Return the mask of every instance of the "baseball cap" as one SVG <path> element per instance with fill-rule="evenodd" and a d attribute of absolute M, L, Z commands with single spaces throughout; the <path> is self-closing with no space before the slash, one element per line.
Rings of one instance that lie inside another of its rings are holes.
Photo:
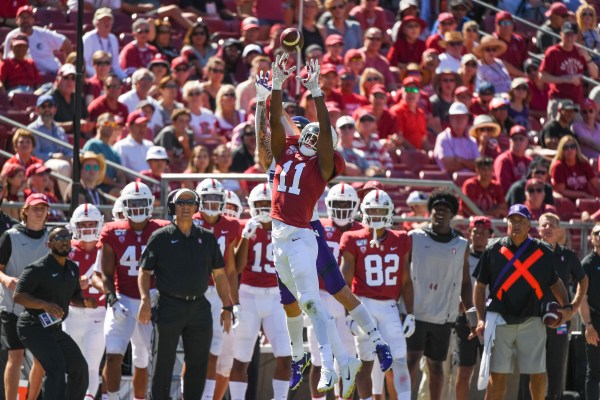
<path fill-rule="evenodd" d="M 175 57 L 171 62 L 171 69 L 173 70 L 179 66 L 181 65 L 185 65 L 189 67 L 189 63 L 188 62 L 184 57 L 180 56 L 179 57 Z"/>
<path fill-rule="evenodd" d="M 259 45 L 255 44 L 248 44 L 250 45 L 246 45 L 243 51 L 242 56 L 243 57 L 245 57 L 249 55 L 250 53 L 255 52 L 259 54 L 264 54 L 263 50 Z"/>
<path fill-rule="evenodd" d="M 32 6 L 28 5 L 26 5 L 18 8 L 16 15 L 16 17 L 18 17 L 24 12 L 28 12 L 32 14 L 32 15 L 34 14 L 34 10 Z"/>
<path fill-rule="evenodd" d="M 504 98 L 500 97 L 494 97 L 491 101 L 489 105 L 489 109 L 490 111 L 498 109 L 502 107 L 510 105 L 510 101 Z"/>
<path fill-rule="evenodd" d="M 32 176 L 33 175 L 38 175 L 50 171 L 50 168 L 40 163 L 36 163 L 29 166 L 26 171 L 26 177 L 28 178 Z"/>
<path fill-rule="evenodd" d="M 242 22 L 241 27 L 241 31 L 245 31 L 250 29 L 259 28 L 259 22 L 257 18 L 255 17 L 246 17 Z"/>
<path fill-rule="evenodd" d="M 169 158 L 165 148 L 161 146 L 153 146 L 148 149 L 148 150 L 146 154 L 146 161 L 153 160 L 165 160 L 169 161 Z"/>
<path fill-rule="evenodd" d="M 554 14 L 564 16 L 568 15 L 568 8 L 561 2 L 554 2 L 549 9 L 545 12 L 545 17 L 549 17 Z"/>
<path fill-rule="evenodd" d="M 449 111 L 449 115 L 468 115 L 469 111 L 464 103 L 460 102 L 454 102 L 450 107 Z"/>
<path fill-rule="evenodd" d="M 474 216 L 476 217 L 472 217 L 469 224 L 469 228 L 472 229 L 474 228 L 476 224 L 480 223 L 483 224 L 484 228 L 490 230 L 492 230 L 492 225 L 491 221 L 488 217 L 482 216 Z"/>
<path fill-rule="evenodd" d="M 163 65 L 169 68 L 169 64 L 168 60 L 164 54 L 160 53 L 156 53 L 148 65 L 149 70 L 152 66 L 157 65 Z"/>
<path fill-rule="evenodd" d="M 338 74 L 336 66 L 330 63 L 326 63 L 321 66 L 320 74 L 324 76 L 325 75 L 332 72 L 336 74 L 337 75 Z"/>
<path fill-rule="evenodd" d="M 561 30 L 561 32 L 566 33 L 578 33 L 578 28 L 577 24 L 574 23 L 569 21 L 567 21 L 563 23 Z"/>
<path fill-rule="evenodd" d="M 411 7 L 416 7 L 418 10 L 419 6 L 419 5 L 417 1 L 415 0 L 401 0 L 399 6 L 400 11 L 402 12 L 406 10 Z"/>
<path fill-rule="evenodd" d="M 22 164 L 14 163 L 5 163 L 5 165 L 3 166 L 1 174 L 9 177 L 13 177 L 17 172 L 21 171 L 25 172 L 25 169 L 20 165 Z M 0 186 L 2 185 L 0 182 Z"/>
<path fill-rule="evenodd" d="M 510 129 L 509 133 L 509 137 L 511 137 L 517 135 L 522 135 L 526 137 L 528 136 L 527 130 L 524 126 L 520 125 L 515 125 Z"/>
<path fill-rule="evenodd" d="M 454 94 L 455 96 L 463 94 L 468 94 L 471 96 L 472 94 L 471 90 L 466 86 L 458 86 L 460 87 L 456 88 Z"/>
<path fill-rule="evenodd" d="M 475 55 L 471 53 L 467 53 L 461 57 L 461 65 L 463 65 L 471 61 L 477 63 L 477 59 Z"/>
<path fill-rule="evenodd" d="M 412 205 L 427 204 L 428 198 L 428 197 L 424 192 L 418 191 L 415 190 L 410 193 L 406 201 L 407 205 L 411 206 Z"/>
<path fill-rule="evenodd" d="M 179 189 L 175 194 L 173 198 L 173 202 L 175 202 L 181 197 L 186 194 L 192 195 L 191 196 L 195 199 L 199 198 L 198 197 L 197 193 L 190 189 L 186 188 L 181 188 L 183 189 Z"/>
<path fill-rule="evenodd" d="M 510 19 L 512 22 L 513 18 L 512 16 L 509 12 L 505 11 L 501 11 L 497 13 L 495 17 L 495 23 L 497 24 L 502 20 L 506 19 Z"/>
<path fill-rule="evenodd" d="M 138 109 L 129 114 L 128 118 L 127 119 L 127 124 L 128 126 L 132 124 L 141 124 L 145 122 L 148 122 L 148 119 L 142 111 Z"/>
<path fill-rule="evenodd" d="M 438 17 L 438 22 L 442 23 L 448 20 L 455 20 L 454 16 L 452 13 L 448 12 L 442 12 L 444 13 L 440 13 Z"/>
<path fill-rule="evenodd" d="M 492 84 L 488 83 L 484 83 L 479 87 L 478 92 L 481 95 L 494 95 L 495 93 L 495 88 Z"/>
<path fill-rule="evenodd" d="M 450 7 L 453 8 L 459 6 L 463 6 L 470 10 L 471 6 L 471 5 L 469 1 L 465 0 L 451 0 L 450 3 Z"/>
<path fill-rule="evenodd" d="M 420 88 L 421 84 L 421 82 L 419 78 L 412 76 L 408 76 L 410 77 L 406 77 L 402 82 L 402 85 L 405 87 L 409 85 L 414 85 Z"/>
<path fill-rule="evenodd" d="M 404 24 L 411 22 L 417 22 L 420 26 L 421 30 L 424 30 L 426 27 L 427 26 L 425 21 L 417 16 L 410 15 L 402 18 L 401 22 Z"/>
<path fill-rule="evenodd" d="M 511 90 L 523 85 L 528 86 L 528 81 L 524 78 L 520 77 L 516 77 L 518 78 L 513 79 L 511 83 Z"/>
<path fill-rule="evenodd" d="M 578 110 L 578 106 L 571 100 L 569 99 L 565 99 L 561 101 L 560 102 L 558 106 L 558 110 Z"/>
<path fill-rule="evenodd" d="M 364 56 L 360 51 L 359 49 L 349 49 L 346 53 L 344 57 L 344 63 L 348 65 L 349 61 L 355 58 L 361 58 L 364 62 Z"/>
<path fill-rule="evenodd" d="M 587 110 L 591 109 L 595 110 L 597 109 L 596 104 L 594 101 L 588 98 L 585 98 L 581 105 L 581 109 L 583 110 Z"/>
<path fill-rule="evenodd" d="M 136 20 L 135 20 L 132 25 L 132 32 L 136 32 L 136 30 L 142 26 L 149 26 L 150 24 L 149 20 L 144 18 L 140 18 Z"/>
<path fill-rule="evenodd" d="M 369 94 L 373 94 L 378 93 L 387 94 L 387 92 L 384 86 L 380 84 L 375 84 L 371 89 L 369 93 Z"/>
<path fill-rule="evenodd" d="M 356 110 L 356 119 L 360 121 L 363 117 L 368 116 L 372 118 L 372 119 L 376 121 L 376 118 L 372 112 L 371 113 L 368 109 L 362 108 L 358 108 L 360 109 Z"/>
<path fill-rule="evenodd" d="M 338 118 L 338 120 L 336 122 L 336 128 L 339 129 L 343 126 L 351 124 L 351 125 L 355 125 L 355 121 L 351 116 L 345 115 Z"/>
<path fill-rule="evenodd" d="M 16 35 L 12 40 L 11 42 L 11 46 L 22 45 L 28 45 L 28 40 L 27 36 L 23 35 Z"/>
<path fill-rule="evenodd" d="M 515 204 L 509 208 L 507 219 L 511 217 L 509 216 L 516 215 L 520 215 L 524 217 L 528 220 L 532 219 L 531 218 L 531 215 L 529 210 L 525 205 L 521 204 Z"/>
<path fill-rule="evenodd" d="M 41 193 L 31 193 L 27 198 L 25 202 L 26 207 L 30 206 L 34 206 L 40 204 L 44 204 L 49 207 L 49 202 L 48 198 L 45 194 Z"/>
<path fill-rule="evenodd" d="M 74 65 L 69 63 L 65 63 L 67 64 L 64 64 L 59 68 L 58 73 L 59 76 L 66 76 L 74 74 L 76 74 L 76 69 Z"/>
<path fill-rule="evenodd" d="M 48 94 L 44 94 L 39 97 L 38 98 L 36 102 L 36 107 L 40 107 L 43 103 L 47 102 L 51 102 L 54 106 L 56 103 L 54 97 Z"/>
<path fill-rule="evenodd" d="M 111 8 L 105 7 L 101 7 L 95 11 L 93 21 L 97 21 L 105 17 L 109 17 L 112 19 L 114 19 Z"/>
<path fill-rule="evenodd" d="M 338 34 L 333 34 L 329 36 L 328 36 L 325 42 L 325 45 L 328 46 L 332 46 L 336 44 L 343 44 L 344 41 L 342 36 Z"/>

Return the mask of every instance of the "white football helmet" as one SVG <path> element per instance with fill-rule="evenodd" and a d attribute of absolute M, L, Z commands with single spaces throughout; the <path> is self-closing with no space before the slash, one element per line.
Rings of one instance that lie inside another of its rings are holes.
<path fill-rule="evenodd" d="M 112 213 L 114 222 L 115 221 L 121 221 L 125 220 L 124 215 L 124 208 L 123 203 L 121 197 L 118 197 L 113 206 Z"/>
<path fill-rule="evenodd" d="M 78 206 L 74 211 L 69 222 L 69 228 L 73 231 L 73 239 L 89 242 L 97 241 L 99 239 L 101 230 L 103 226 L 104 217 L 98 209 L 92 204 L 86 203 Z M 81 226 L 82 224 L 89 222 L 96 222 L 95 226 Z"/>
<path fill-rule="evenodd" d="M 394 206 L 390 196 L 385 192 L 376 188 L 366 194 L 361 204 L 361 210 L 363 217 L 363 224 L 373 229 L 378 229 L 387 227 L 392 225 L 392 217 Z M 375 210 L 383 210 L 378 212 Z"/>
<path fill-rule="evenodd" d="M 196 191 L 199 194 L 200 204 L 199 210 L 210 216 L 217 216 L 222 213 L 225 205 L 225 190 L 221 182 L 215 179 L 209 178 L 204 180 L 197 186 Z"/>
<path fill-rule="evenodd" d="M 325 201 L 327 208 L 327 214 L 333 221 L 337 225 L 341 227 L 350 224 L 354 219 L 358 210 L 360 200 L 355 189 L 352 186 L 345 183 L 341 183 L 332 187 L 327 194 Z"/>
<path fill-rule="evenodd" d="M 120 199 L 121 198 L 123 205 L 123 213 L 125 217 L 135 223 L 140 223 L 150 218 L 152 214 L 154 201 L 155 200 L 154 196 L 149 188 L 146 184 L 139 182 L 130 182 L 122 191 Z"/>
<path fill-rule="evenodd" d="M 319 133 L 319 122 L 312 122 L 305 126 L 302 130 L 298 141 L 299 145 L 299 149 L 300 153 L 308 157 L 313 157 L 316 153 L 316 145 Z M 333 147 L 337 148 L 338 138 L 335 128 L 331 127 Z"/>
<path fill-rule="evenodd" d="M 271 196 L 272 194 L 271 189 L 267 183 L 261 183 L 253 188 L 248 197 L 248 202 L 250 209 L 250 215 L 257 220 L 262 223 L 266 223 L 271 222 L 270 211 L 271 213 Z M 256 202 L 268 202 L 269 206 L 257 206 Z"/>
<path fill-rule="evenodd" d="M 225 190 L 226 197 L 225 198 L 225 206 L 222 213 L 226 216 L 236 219 L 239 219 L 243 209 L 240 199 L 236 193 L 229 190 Z"/>

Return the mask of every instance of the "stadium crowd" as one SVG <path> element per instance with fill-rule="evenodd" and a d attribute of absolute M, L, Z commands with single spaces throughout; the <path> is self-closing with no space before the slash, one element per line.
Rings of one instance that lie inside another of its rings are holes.
<path fill-rule="evenodd" d="M 84 94 L 75 99 L 77 0 L 8 0 L 0 9 L 0 114 L 65 143 L 61 145 L 24 130 L 0 123 L 0 147 L 14 155 L 1 162 L 2 202 L 24 202 L 34 194 L 43 194 L 49 206 L 48 222 L 68 222 L 72 217 L 51 205 L 71 202 L 71 185 L 51 177 L 51 172 L 71 178 L 74 104 L 81 100 L 80 204 L 110 205 L 135 178 L 107 164 L 107 159 L 160 182 L 162 173 L 265 173 L 265 167 L 256 158 L 257 76 L 281 55 L 280 34 L 287 27 L 300 25 L 305 43 L 299 54 L 292 54 L 287 67 L 302 63 L 293 74 L 305 77 L 304 61 L 315 59 L 321 64 L 319 82 L 339 140 L 337 149 L 347 163 L 341 175 L 419 179 L 453 180 L 487 218 L 506 218 L 515 204 L 527 205 L 530 221 L 558 214 L 559 220 L 600 221 L 600 89 L 589 82 L 599 79 L 600 57 L 599 0 L 548 3 L 540 0 L 501 0 L 486 2 L 501 9 L 497 12 L 469 0 L 213 0 L 84 0 Z M 429 189 L 417 193 L 408 187 L 385 187 L 397 216 L 430 218 Z M 284 109 L 289 115 L 318 120 L 313 95 L 292 76 L 283 84 Z M 451 211 L 454 218 L 463 220 L 473 254 L 484 251 L 476 235 L 490 236 L 489 219 L 478 219 L 479 213 L 461 200 Z M 230 205 L 240 215 L 257 182 L 220 179 Z M 207 375 L 217 399 L 231 368 L 217 364 L 221 343 L 211 350 Z M 456 395 L 464 394 L 473 373 L 472 364 L 459 364 Z M 142 372 L 149 360 L 134 353 L 137 397 L 145 383 Z M 555 241 L 579 251 L 581 234 L 572 231 Z M 360 198 L 379 185 L 372 183 L 353 185 Z M 243 363 L 236 357 L 232 374 L 237 378 L 247 369 L 245 353 Z M 400 228 L 409 231 L 427 226 L 427 222 L 403 222 Z M 438 382 L 440 364 L 429 363 L 429 379 Z M 172 182 L 170 189 L 195 188 L 200 182 Z M 155 205 L 160 205 L 160 185 L 149 185 Z M 18 220 L 23 215 L 18 209 L 8 208 L 5 214 Z M 542 229 L 528 232 L 535 237 L 554 237 Z M 106 357 L 109 367 L 121 363 L 122 357 Z M 517 20 L 514 16 L 542 25 L 539 30 Z M 106 380 L 112 393 L 118 380 L 113 376 Z M 230 245 L 224 261 L 235 265 Z M 600 251 L 596 226 L 591 244 Z M 303 1 L 302 21 L 298 21 L 299 1 Z M 587 309 L 584 319 L 597 322 Z M 122 353 L 120 346 L 113 345 L 114 353 Z M 206 216 L 208 226 L 218 223 Z M 381 396 L 382 386 L 372 393 Z"/>

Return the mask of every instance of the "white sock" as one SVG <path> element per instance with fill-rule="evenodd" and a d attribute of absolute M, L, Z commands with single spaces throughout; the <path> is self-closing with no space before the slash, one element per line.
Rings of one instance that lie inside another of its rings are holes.
<path fill-rule="evenodd" d="M 110 400 L 109 397 L 110 396 L 106 393 L 102 393 L 102 395 L 101 399 L 104 400 Z"/>
<path fill-rule="evenodd" d="M 231 399 L 232 400 L 245 400 L 246 392 L 248 384 L 247 382 L 230 381 L 229 384 L 229 388 Z"/>
<path fill-rule="evenodd" d="M 205 386 L 201 399 L 204 400 L 211 400 L 213 399 L 216 382 L 215 380 L 208 379 L 207 378 L 205 382 Z"/>
<path fill-rule="evenodd" d="M 372 341 L 376 344 L 377 342 L 382 340 L 381 336 L 376 326 L 376 325 L 367 309 L 362 302 L 352 310 L 349 311 L 349 314 L 363 331 L 368 334 Z"/>
<path fill-rule="evenodd" d="M 274 395 L 274 400 L 287 400 L 288 396 L 289 388 L 289 382 L 287 381 L 273 379 L 272 383 Z"/>
<path fill-rule="evenodd" d="M 339 335 L 335 321 L 333 317 L 329 316 L 328 319 L 328 338 L 332 348 L 333 354 L 337 361 L 339 366 L 344 366 L 348 361 L 350 357 L 342 343 Z"/>
<path fill-rule="evenodd" d="M 184 378 L 183 374 L 180 378 L 180 392 L 183 396 L 184 388 Z"/>
<path fill-rule="evenodd" d="M 370 396 L 370 397 L 362 399 L 361 397 L 361 400 L 372 400 L 372 396 Z"/>
<path fill-rule="evenodd" d="M 322 368 L 326 369 L 330 371 L 334 371 L 333 356 L 330 344 L 326 344 L 319 347 L 321 360 Z"/>
<path fill-rule="evenodd" d="M 134 397 L 133 400 L 145 400 L 145 397 L 142 398 Z"/>
<path fill-rule="evenodd" d="M 304 354 L 303 339 L 303 331 L 304 325 L 303 318 L 302 314 L 296 317 L 288 317 L 286 318 L 289 336 L 290 336 L 292 357 L 293 361 L 297 361 L 301 360 Z"/>
<path fill-rule="evenodd" d="M 119 393 L 120 392 L 108 392 L 107 395 L 109 400 L 120 400 Z"/>
<path fill-rule="evenodd" d="M 393 376 L 394 387 L 396 388 L 397 396 L 399 400 L 411 400 L 411 384 L 410 377 L 407 365 L 406 357 L 403 357 L 399 359 L 394 359 L 392 364 Z"/>

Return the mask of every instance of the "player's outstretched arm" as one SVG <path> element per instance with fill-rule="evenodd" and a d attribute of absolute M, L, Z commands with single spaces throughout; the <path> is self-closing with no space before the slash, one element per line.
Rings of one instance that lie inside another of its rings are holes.
<path fill-rule="evenodd" d="M 289 58 L 289 53 L 281 53 L 272 64 L 273 83 L 272 96 L 270 110 L 270 119 L 269 119 L 271 131 L 271 152 L 276 161 L 279 159 L 284 151 L 286 138 L 284 129 L 280 119 L 282 114 L 282 86 L 285 81 L 297 67 L 286 69 L 286 65 Z"/>
<path fill-rule="evenodd" d="M 320 66 L 317 59 L 312 59 L 307 64 L 308 77 L 304 79 L 297 77 L 297 80 L 309 90 L 315 102 L 317 117 L 319 124 L 319 133 L 316 148 L 321 174 L 326 181 L 330 180 L 334 172 L 334 151 L 330 119 L 323 94 L 319 85 Z"/>
<path fill-rule="evenodd" d="M 341 269 L 342 275 L 346 281 L 347 285 L 351 287 L 353 279 L 355 275 L 355 258 L 353 254 L 347 251 L 344 251 L 342 257 L 342 262 Z"/>
<path fill-rule="evenodd" d="M 258 156 L 259 161 L 265 170 L 268 170 L 271 164 L 273 157 L 271 150 L 270 136 L 267 131 L 266 108 L 266 102 L 271 94 L 272 89 L 269 85 L 269 72 L 264 73 L 262 70 L 258 76 L 257 74 L 255 85 L 257 94 L 256 99 L 255 126 L 257 144 Z"/>

